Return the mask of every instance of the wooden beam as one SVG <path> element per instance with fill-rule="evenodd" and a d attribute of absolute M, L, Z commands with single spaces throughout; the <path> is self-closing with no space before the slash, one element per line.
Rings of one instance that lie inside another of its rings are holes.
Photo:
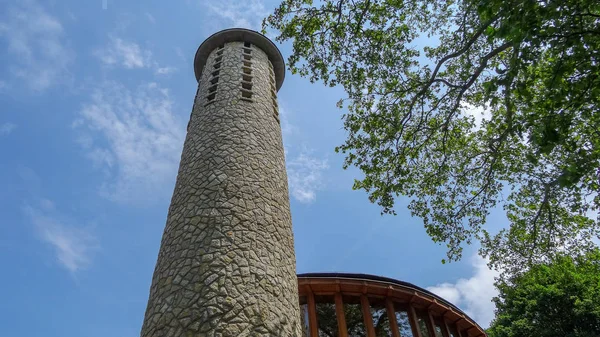
<path fill-rule="evenodd" d="M 386 311 L 388 315 L 388 319 L 391 331 L 392 331 L 392 337 L 401 337 L 399 331 L 398 323 L 396 319 L 394 304 L 390 298 L 386 298 Z"/>
<path fill-rule="evenodd" d="M 347 334 L 348 333 L 345 319 L 345 315 L 343 305 L 342 297 L 341 293 L 336 293 L 335 296 L 335 302 L 336 314 L 338 326 L 338 333 L 339 337 L 348 337 Z"/>
<path fill-rule="evenodd" d="M 360 298 L 363 317 L 364 323 L 366 327 L 367 333 L 367 337 L 376 337 L 373 322 L 372 316 L 370 310 L 370 305 L 368 299 L 366 295 L 362 295 Z"/>
<path fill-rule="evenodd" d="M 309 289 L 307 296 L 307 300 L 309 317 L 309 326 L 310 336 L 313 337 L 318 337 L 318 325 L 316 311 L 316 306 L 314 296 L 314 294 Z"/>
<path fill-rule="evenodd" d="M 408 311 L 409 322 L 412 330 L 413 336 L 414 337 L 423 337 L 421 334 L 418 324 L 418 321 L 415 309 L 414 308 L 411 304 L 409 304 Z"/>
<path fill-rule="evenodd" d="M 442 315 L 442 331 L 445 337 L 459 337 L 457 336 L 451 336 L 450 330 L 447 322 L 445 318 Z"/>
<path fill-rule="evenodd" d="M 435 322 L 432 315 L 430 310 L 427 311 L 426 324 L 427 326 L 429 331 L 430 337 L 436 337 L 435 330 Z"/>
<path fill-rule="evenodd" d="M 475 326 L 477 325 L 472 325 L 472 326 L 466 329 L 465 331 L 468 337 L 469 336 L 471 335 L 471 330 L 474 329 L 477 331 L 474 333 L 478 334 L 474 336 L 479 336 L 483 333 L 482 332 L 479 327 Z M 470 323 L 473 324 L 475 323 Z"/>
<path fill-rule="evenodd" d="M 463 314 L 461 314 L 460 318 L 456 320 L 453 324 L 455 325 L 457 332 L 459 335 L 459 337 L 467 337 L 463 334 L 461 334 L 461 327 L 459 325 L 461 322 L 466 320 Z"/>

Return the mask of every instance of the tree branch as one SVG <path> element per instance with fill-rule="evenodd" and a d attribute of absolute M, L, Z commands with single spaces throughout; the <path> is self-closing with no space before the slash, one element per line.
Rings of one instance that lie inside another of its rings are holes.
<path fill-rule="evenodd" d="M 415 96 L 412 103 L 411 101 L 410 107 L 411 111 L 416 101 L 416 97 L 423 95 L 430 87 L 444 63 L 450 59 L 460 56 L 468 50 L 486 30 L 488 26 L 498 19 L 499 15 L 498 14 L 489 20 L 480 27 L 466 43 L 462 48 L 454 52 L 443 57 L 437 64 L 434 70 L 426 84 Z"/>

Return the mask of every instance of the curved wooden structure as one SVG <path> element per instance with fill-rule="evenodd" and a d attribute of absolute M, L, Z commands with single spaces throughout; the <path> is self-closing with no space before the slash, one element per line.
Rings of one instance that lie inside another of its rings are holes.
<path fill-rule="evenodd" d="M 304 333 L 305 337 L 450 337 L 486 337 L 485 331 L 475 322 L 457 307 L 440 297 L 424 289 L 409 283 L 388 278 L 362 274 L 328 273 L 298 274 L 299 294 Z"/>

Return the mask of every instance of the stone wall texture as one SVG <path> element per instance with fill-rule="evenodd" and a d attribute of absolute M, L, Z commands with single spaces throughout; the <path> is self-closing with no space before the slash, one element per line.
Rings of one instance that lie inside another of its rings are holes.
<path fill-rule="evenodd" d="M 242 99 L 243 42 L 226 43 L 220 54 L 216 48 L 209 56 L 201 77 L 187 133 L 178 174 L 151 286 L 149 300 L 141 333 L 143 337 L 218 336 L 300 336 L 300 320 L 294 250 L 288 190 L 280 125 L 276 115 L 277 110 L 271 65 L 266 54 L 255 46 L 251 46 L 251 63 L 252 102 Z M 210 88 L 215 81 L 215 62 L 222 57 L 214 99 L 209 103 Z"/>

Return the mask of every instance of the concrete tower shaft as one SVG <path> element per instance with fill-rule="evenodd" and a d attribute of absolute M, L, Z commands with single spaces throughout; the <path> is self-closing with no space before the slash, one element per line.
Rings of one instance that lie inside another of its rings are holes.
<path fill-rule="evenodd" d="M 274 44 L 260 33 L 244 29 L 229 29 L 215 34 L 202 43 L 196 55 L 194 65 L 198 86 L 167 221 L 153 278 L 141 336 L 146 337 L 219 336 L 300 336 L 300 323 L 294 249 L 286 172 L 276 94 L 283 81 L 284 72 L 283 59 Z"/>

